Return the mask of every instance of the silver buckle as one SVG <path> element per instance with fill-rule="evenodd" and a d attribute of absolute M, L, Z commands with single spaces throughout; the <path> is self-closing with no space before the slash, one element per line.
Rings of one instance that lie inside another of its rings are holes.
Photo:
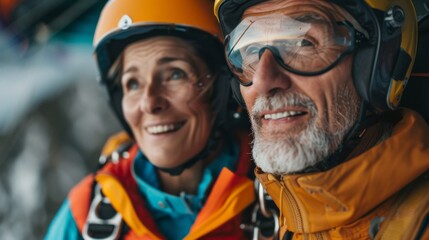
<path fill-rule="evenodd" d="M 110 201 L 102 194 L 100 186 L 97 184 L 94 190 L 94 197 L 91 204 L 86 222 L 83 229 L 82 235 L 85 240 L 118 240 L 119 236 L 122 225 L 122 217 L 120 213 L 116 211 L 115 215 L 108 219 L 103 219 L 99 216 L 98 212 L 101 204 L 109 204 L 110 206 Z M 106 234 L 106 236 L 100 237 L 91 236 L 90 229 L 90 225 L 94 226 L 104 226 L 108 227 L 112 226 L 111 234 Z"/>

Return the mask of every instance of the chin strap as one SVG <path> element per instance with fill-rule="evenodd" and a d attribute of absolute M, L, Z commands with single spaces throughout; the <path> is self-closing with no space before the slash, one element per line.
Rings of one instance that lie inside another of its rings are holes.
<path fill-rule="evenodd" d="M 367 103 L 362 102 L 360 108 L 358 119 L 349 132 L 345 135 L 344 139 L 336 151 L 326 158 L 326 160 L 320 162 L 315 165 L 304 170 L 305 173 L 326 171 L 344 162 L 349 155 L 357 146 L 361 142 L 362 138 L 365 133 L 367 128 L 378 122 L 382 116 L 374 114 L 370 116 L 367 116 L 368 111 L 370 110 Z"/>
<path fill-rule="evenodd" d="M 159 170 L 167 173 L 171 175 L 172 176 L 176 176 L 180 175 L 183 171 L 191 167 L 200 160 L 207 158 L 210 154 L 212 152 L 217 148 L 219 142 L 219 138 L 215 136 L 217 131 L 214 128 L 211 133 L 208 139 L 208 141 L 205 147 L 197 154 L 184 163 L 178 166 L 170 168 L 164 168 L 153 165 L 155 168 Z"/>

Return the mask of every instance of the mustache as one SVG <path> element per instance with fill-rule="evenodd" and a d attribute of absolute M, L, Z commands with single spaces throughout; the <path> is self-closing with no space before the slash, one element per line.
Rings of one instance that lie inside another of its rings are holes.
<path fill-rule="evenodd" d="M 257 118 L 265 111 L 270 111 L 274 110 L 293 106 L 294 107 L 302 107 L 308 109 L 313 116 L 317 113 L 317 109 L 315 103 L 306 95 L 294 92 L 278 92 L 273 95 L 269 96 L 259 96 L 256 100 L 251 113 L 252 118 Z"/>

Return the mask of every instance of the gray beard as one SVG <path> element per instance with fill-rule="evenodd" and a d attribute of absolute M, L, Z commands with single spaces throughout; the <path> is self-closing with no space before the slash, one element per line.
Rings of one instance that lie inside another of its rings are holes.
<path fill-rule="evenodd" d="M 283 174 L 301 171 L 308 167 L 316 165 L 320 159 L 325 159 L 329 153 L 329 144 L 330 142 L 329 135 L 321 129 L 312 124 L 310 127 L 305 129 L 303 133 L 296 138 L 285 137 L 278 139 L 265 139 L 256 132 L 253 133 L 255 138 L 252 153 L 257 166 L 261 168 L 265 172 L 276 174 Z"/>
<path fill-rule="evenodd" d="M 261 97 L 257 99 L 253 108 L 250 119 L 251 119 L 254 137 L 252 153 L 257 166 L 265 172 L 280 175 L 302 171 L 307 168 L 313 166 L 327 158 L 339 145 L 345 135 L 352 126 L 357 118 L 358 105 L 349 93 L 343 92 L 342 96 L 338 96 L 344 102 L 336 110 L 337 114 L 336 125 L 338 130 L 332 133 L 317 125 L 315 120 L 317 115 L 317 111 L 314 103 L 307 96 L 295 93 L 289 93 L 285 94 L 281 93 L 268 97 Z M 273 138 L 265 138 L 261 132 L 260 126 L 260 120 L 251 116 L 258 116 L 259 111 L 278 109 L 286 106 L 299 106 L 308 108 L 311 117 L 308 126 L 298 135 L 294 136 L 290 136 L 285 133 L 284 136 Z M 320 124 L 327 127 L 327 123 L 323 124 Z M 356 106 L 356 108 L 349 107 Z"/>

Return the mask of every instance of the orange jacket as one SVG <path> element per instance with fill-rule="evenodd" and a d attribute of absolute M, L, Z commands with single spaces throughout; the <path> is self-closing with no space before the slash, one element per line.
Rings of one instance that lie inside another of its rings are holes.
<path fill-rule="evenodd" d="M 157 229 L 156 225 L 145 206 L 144 200 L 139 193 L 137 184 L 131 172 L 131 167 L 138 150 L 137 144 L 129 150 L 129 157 L 120 160 L 117 164 L 109 163 L 94 175 L 87 177 L 83 180 L 70 192 L 69 197 L 73 217 L 81 233 L 86 221 L 91 201 L 92 186 L 94 179 L 100 186 L 104 194 L 110 201 L 115 210 L 121 214 L 123 219 L 130 229 L 130 230 L 123 239 L 165 239 Z M 253 181 L 247 177 L 250 169 L 250 136 L 242 134 L 241 138 L 239 159 L 236 171 L 232 172 L 226 168 L 222 170 L 213 186 L 208 198 L 185 239 L 245 239 L 244 231 L 239 228 L 242 221 L 242 214 L 245 209 L 252 204 L 255 198 L 254 196 Z"/>
<path fill-rule="evenodd" d="M 370 239 L 371 224 L 381 221 L 380 229 L 376 239 L 414 239 L 422 224 L 424 218 L 429 216 L 429 174 L 421 175 L 429 171 L 429 127 L 419 115 L 408 110 L 401 110 L 403 117 L 401 121 L 395 125 L 392 136 L 358 156 L 325 172 L 303 174 L 285 175 L 279 179 L 270 174 L 264 173 L 259 169 L 255 170 L 257 177 L 271 196 L 280 210 L 281 237 L 293 234 L 293 239 Z M 389 219 L 396 219 L 394 225 L 388 225 Z M 429 238 L 429 232 L 426 227 L 426 234 L 422 239 Z M 402 203 L 415 201 L 403 207 Z M 391 217 L 396 214 L 396 218 Z"/>

